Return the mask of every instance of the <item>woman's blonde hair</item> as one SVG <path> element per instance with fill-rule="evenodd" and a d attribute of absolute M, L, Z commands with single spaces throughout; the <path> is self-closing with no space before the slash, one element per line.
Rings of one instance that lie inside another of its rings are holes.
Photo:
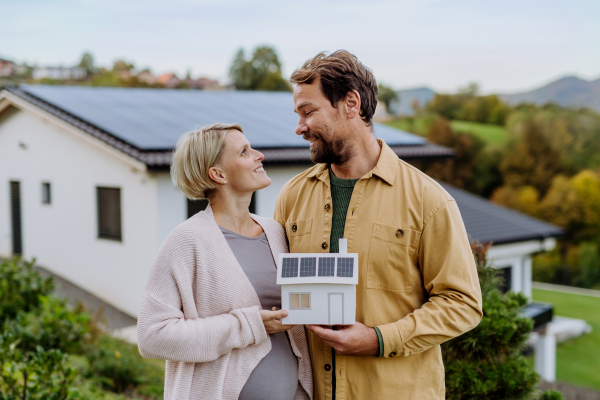
<path fill-rule="evenodd" d="M 210 178 L 208 174 L 209 169 L 217 164 L 225 145 L 226 133 L 231 130 L 237 130 L 243 134 L 243 130 L 239 124 L 230 124 L 216 123 L 194 130 L 183 135 L 178 142 L 175 149 L 171 165 L 171 179 L 181 192 L 191 199 L 206 199 L 217 186 Z"/>

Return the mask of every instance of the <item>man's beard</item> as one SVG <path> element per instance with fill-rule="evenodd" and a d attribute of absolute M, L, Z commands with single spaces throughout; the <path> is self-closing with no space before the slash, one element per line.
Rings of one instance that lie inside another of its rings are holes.
<path fill-rule="evenodd" d="M 330 141 L 326 141 L 319 135 L 312 135 L 308 137 L 315 137 L 319 139 L 321 143 L 318 143 L 311 147 L 311 160 L 315 163 L 321 163 L 341 165 L 346 163 L 352 156 L 352 154 L 346 143 L 341 139 L 333 139 Z"/>

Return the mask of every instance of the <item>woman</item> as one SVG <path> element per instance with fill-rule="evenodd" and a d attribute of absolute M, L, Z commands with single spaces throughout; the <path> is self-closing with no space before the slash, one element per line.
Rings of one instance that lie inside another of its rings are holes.
<path fill-rule="evenodd" d="M 251 148 L 239 125 L 213 124 L 184 135 L 175 149 L 171 172 L 173 182 L 189 198 L 208 198 L 210 203 L 206 210 L 197 214 L 175 228 L 161 247 L 147 285 L 138 320 L 138 346 L 143 357 L 166 359 L 165 399 L 312 399 L 312 375 L 305 333 L 302 326 L 282 325 L 279 320 L 288 315 L 286 310 L 275 311 L 281 307 L 280 290 L 276 284 L 276 260 L 279 253 L 288 251 L 284 230 L 276 221 L 249 214 L 248 209 L 253 192 L 268 186 L 270 181 L 261 165 L 264 155 Z"/>

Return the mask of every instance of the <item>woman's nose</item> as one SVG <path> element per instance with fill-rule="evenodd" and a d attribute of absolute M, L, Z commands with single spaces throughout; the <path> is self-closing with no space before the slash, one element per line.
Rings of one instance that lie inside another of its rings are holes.
<path fill-rule="evenodd" d="M 258 161 L 262 161 L 264 159 L 264 155 L 259 151 L 255 150 L 257 154 L 257 159 Z"/>

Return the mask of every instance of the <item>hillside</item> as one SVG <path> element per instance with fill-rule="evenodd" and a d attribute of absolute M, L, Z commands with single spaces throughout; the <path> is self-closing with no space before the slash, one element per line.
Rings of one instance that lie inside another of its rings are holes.
<path fill-rule="evenodd" d="M 573 107 L 577 108 L 584 107 L 600 111 L 600 79 L 589 81 L 573 76 L 568 76 L 548 84 L 540 88 L 527 92 L 504 95 L 499 96 L 513 106 L 520 103 L 534 103 L 540 105 L 551 102 L 558 104 L 565 107 Z"/>
<path fill-rule="evenodd" d="M 426 87 L 421 87 L 417 88 L 401 90 L 395 91 L 401 101 L 392 103 L 390 112 L 399 115 L 411 115 L 414 113 L 412 109 L 412 104 L 414 100 L 417 100 L 422 108 L 434 97 L 435 93 L 434 91 Z"/>

